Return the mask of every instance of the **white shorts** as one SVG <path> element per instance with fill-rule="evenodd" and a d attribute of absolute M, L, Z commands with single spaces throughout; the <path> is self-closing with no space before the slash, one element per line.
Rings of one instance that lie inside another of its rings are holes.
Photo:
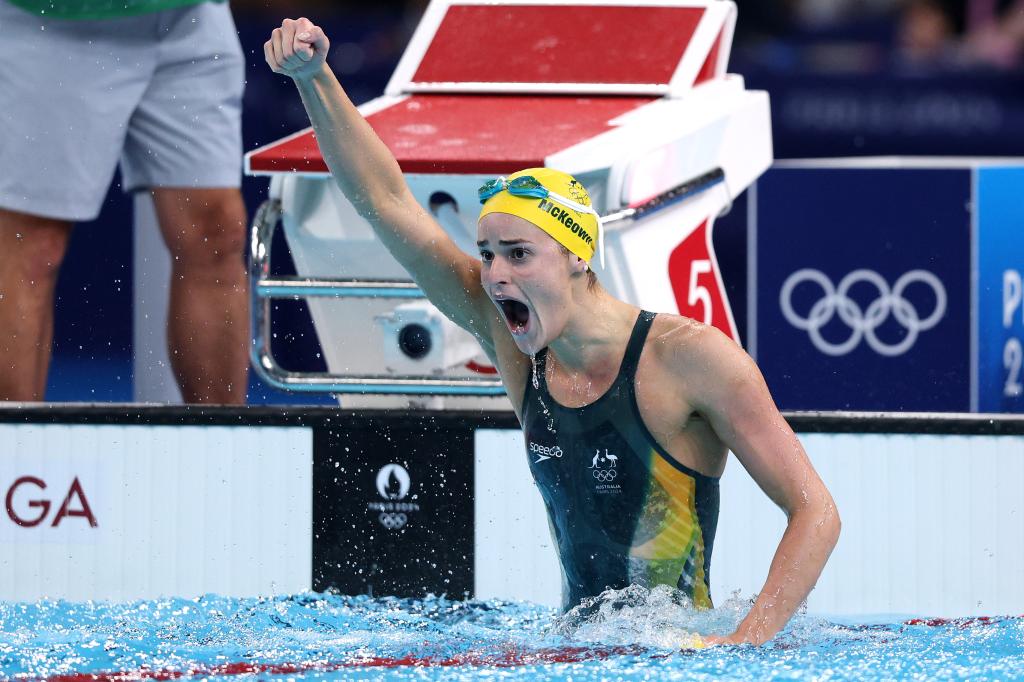
<path fill-rule="evenodd" d="M 0 207 L 35 215 L 73 221 L 91 220 L 97 216 L 119 159 L 125 191 L 154 187 L 239 187 L 241 179 L 241 101 L 244 84 L 244 59 L 228 4 L 210 2 L 137 16 L 102 20 L 57 20 L 39 16 L 0 0 L 0 163 Z"/>

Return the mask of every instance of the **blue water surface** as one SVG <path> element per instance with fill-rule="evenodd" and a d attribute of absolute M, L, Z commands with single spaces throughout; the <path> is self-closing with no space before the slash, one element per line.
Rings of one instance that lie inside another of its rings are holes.
<path fill-rule="evenodd" d="M 537 605 L 499 601 L 455 601 L 440 597 L 412 600 L 309 593 L 260 599 L 237 599 L 211 595 L 193 599 L 169 599 L 116 603 L 41 601 L 37 603 L 0 603 L 0 675 L 7 679 L 77 682 L 108 680 L 270 679 L 421 680 L 504 679 L 572 680 L 771 679 L 1024 679 L 1024 620 L 1011 617 L 922 622 L 898 620 L 852 623 L 799 615 L 768 645 L 681 650 L 678 643 L 691 641 L 691 633 L 729 633 L 749 607 L 749 600 L 734 599 L 710 611 L 694 611 L 679 594 L 665 588 L 632 588 L 609 592 L 568 617 Z"/>

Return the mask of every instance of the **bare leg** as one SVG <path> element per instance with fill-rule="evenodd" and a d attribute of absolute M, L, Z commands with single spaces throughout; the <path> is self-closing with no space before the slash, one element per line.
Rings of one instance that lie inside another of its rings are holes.
<path fill-rule="evenodd" d="M 248 372 L 249 325 L 248 283 L 243 257 L 246 234 L 246 213 L 240 190 L 224 188 L 203 189 L 155 188 L 153 192 L 155 207 L 162 234 L 172 259 L 171 287 L 168 317 L 168 344 L 170 360 L 185 402 L 240 404 L 245 402 Z"/>
<path fill-rule="evenodd" d="M 52 345 L 54 292 L 60 266 L 65 254 L 72 227 L 72 223 L 0 209 L 0 400 L 36 401 L 43 400 Z"/>

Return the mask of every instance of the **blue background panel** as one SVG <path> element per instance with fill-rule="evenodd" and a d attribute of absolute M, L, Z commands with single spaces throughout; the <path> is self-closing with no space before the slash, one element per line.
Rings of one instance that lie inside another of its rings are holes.
<path fill-rule="evenodd" d="M 966 411 L 970 408 L 970 342 L 971 172 L 965 169 L 781 169 L 771 169 L 758 183 L 757 210 L 756 358 L 777 402 L 782 409 L 853 410 Z M 785 283 L 802 270 L 813 270 L 819 284 L 805 279 L 790 290 L 791 319 L 806 320 L 818 303 L 817 343 L 810 332 L 788 320 L 780 300 Z M 870 270 L 876 285 L 862 278 L 830 307 L 820 281 L 837 288 L 845 277 L 861 269 Z M 923 270 L 934 284 L 920 281 L 907 285 L 899 298 L 884 299 L 877 282 L 890 291 L 906 272 Z M 828 354 L 821 349 L 840 346 L 851 337 L 856 320 L 861 320 L 861 339 Z M 935 325 L 923 325 L 912 340 L 908 325 L 931 317 Z M 945 297 L 945 313 L 931 316 Z"/>
<path fill-rule="evenodd" d="M 1019 352 L 1024 345 L 1024 291 L 1018 288 L 1024 275 L 1024 168 L 985 168 L 978 171 L 978 368 L 978 409 L 983 412 L 1024 412 L 1024 395 L 1020 392 L 1024 381 L 1024 353 Z"/>

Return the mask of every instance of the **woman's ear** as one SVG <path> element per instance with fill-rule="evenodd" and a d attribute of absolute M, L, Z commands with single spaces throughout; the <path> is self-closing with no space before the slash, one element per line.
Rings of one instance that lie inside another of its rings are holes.
<path fill-rule="evenodd" d="M 573 254 L 573 271 L 577 273 L 582 273 L 587 271 L 589 267 L 587 262 L 583 259 Z"/>

